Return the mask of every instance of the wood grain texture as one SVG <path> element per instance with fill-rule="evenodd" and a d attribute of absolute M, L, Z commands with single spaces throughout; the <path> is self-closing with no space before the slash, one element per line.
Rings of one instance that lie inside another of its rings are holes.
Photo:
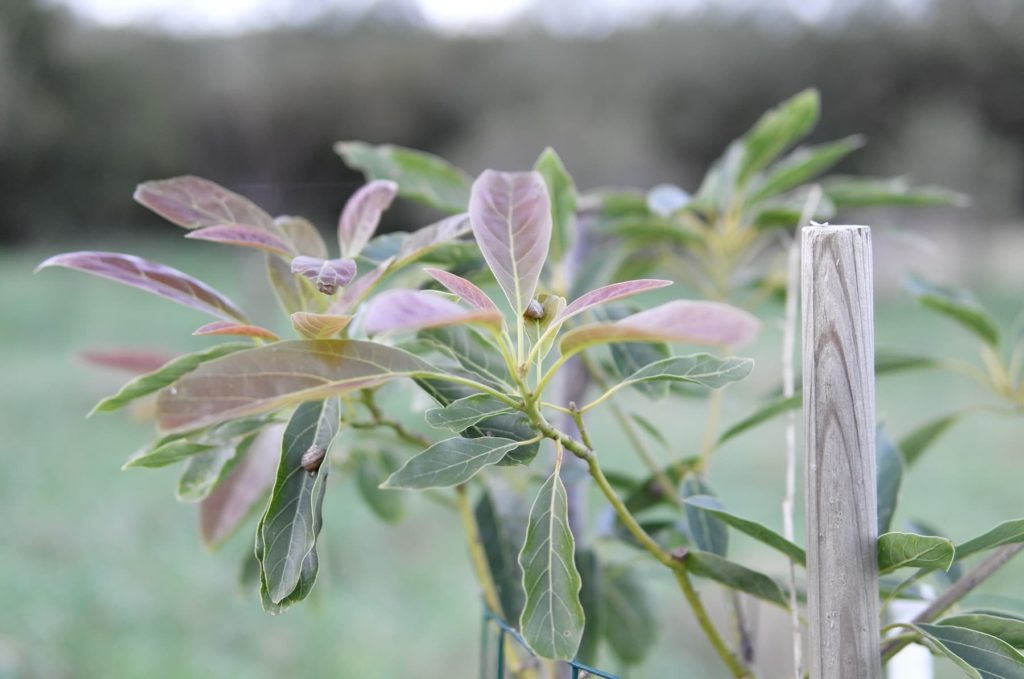
<path fill-rule="evenodd" d="M 871 236 L 868 226 L 815 226 L 803 228 L 802 257 L 803 350 L 805 447 L 805 497 L 808 564 L 809 671 L 811 679 L 873 679 L 881 676 L 879 641 L 875 448 L 874 341 Z"/>

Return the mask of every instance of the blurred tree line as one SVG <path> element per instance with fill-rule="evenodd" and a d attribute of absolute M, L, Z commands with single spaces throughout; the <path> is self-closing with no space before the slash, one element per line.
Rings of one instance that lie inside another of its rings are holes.
<path fill-rule="evenodd" d="M 0 2 L 0 244 L 109 232 L 153 233 L 158 223 L 129 199 L 138 181 L 186 173 L 205 176 L 247 194 L 276 214 L 305 214 L 327 229 L 359 179 L 332 154 L 331 143 L 342 138 L 395 143 L 437 152 L 474 173 L 491 164 L 506 169 L 528 167 L 546 144 L 556 146 L 583 189 L 610 184 L 648 186 L 666 180 L 692 190 L 706 165 L 766 108 L 810 84 L 821 88 L 826 115 L 816 134 L 823 139 L 864 131 L 870 144 L 842 168 L 851 172 L 910 173 L 915 180 L 942 183 L 974 195 L 977 219 L 997 223 L 1021 212 L 1024 177 L 1024 2 L 938 0 L 926 15 L 912 17 L 871 2 L 838 24 L 810 25 L 709 12 L 619 31 L 601 39 L 564 39 L 520 25 L 501 37 L 446 38 L 407 24 L 378 18 L 222 38 L 185 38 L 152 31 L 98 29 L 30 0 Z M 398 210 L 388 226 L 400 229 L 428 216 Z"/>

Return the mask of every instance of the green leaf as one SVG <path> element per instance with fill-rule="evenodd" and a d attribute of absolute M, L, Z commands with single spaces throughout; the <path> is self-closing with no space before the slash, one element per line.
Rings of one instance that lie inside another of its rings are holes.
<path fill-rule="evenodd" d="M 725 523 L 779 552 L 801 565 L 806 565 L 806 555 L 804 550 L 769 528 L 759 523 L 740 517 L 725 510 L 715 501 L 704 496 L 698 495 L 683 499 L 687 508 L 710 514 Z"/>
<path fill-rule="evenodd" d="M 938 625 L 949 625 L 969 629 L 998 638 L 1016 648 L 1024 648 L 1024 619 L 1007 614 L 976 611 L 957 615 L 949 616 L 938 621 Z"/>
<path fill-rule="evenodd" d="M 134 455 L 123 465 L 122 469 L 141 467 L 148 468 L 159 468 L 170 465 L 191 457 L 214 449 L 216 446 L 196 442 L 183 438 L 165 437 L 149 448 L 143 449 Z"/>
<path fill-rule="evenodd" d="M 232 469 L 243 449 L 248 446 L 249 439 L 238 446 L 228 444 L 219 446 L 191 456 L 178 481 L 176 496 L 180 502 L 198 502 L 207 497 Z"/>
<path fill-rule="evenodd" d="M 954 290 L 935 285 L 913 275 L 908 282 L 908 288 L 922 305 L 952 319 L 977 336 L 989 346 L 998 347 L 1000 334 L 998 324 L 988 311 L 983 307 L 966 291 Z"/>
<path fill-rule="evenodd" d="M 742 139 L 744 150 L 743 160 L 740 166 L 737 183 L 741 185 L 754 173 L 767 166 L 783 152 L 809 133 L 818 120 L 820 108 L 820 99 L 816 90 L 808 89 L 783 102 L 777 107 L 766 112 Z"/>
<path fill-rule="evenodd" d="M 889 532 L 878 537 L 878 556 L 879 574 L 885 574 L 906 567 L 915 567 L 930 570 L 948 570 L 954 560 L 955 548 L 951 540 L 936 536 L 922 536 L 911 533 Z"/>
<path fill-rule="evenodd" d="M 838 208 L 853 208 L 887 206 L 955 206 L 962 207 L 968 205 L 970 201 L 964 194 L 933 186 L 924 186 L 912 187 L 904 177 L 882 178 L 836 175 L 824 179 L 821 184 L 825 195 L 834 202 Z"/>
<path fill-rule="evenodd" d="M 457 362 L 460 366 L 474 375 L 487 385 L 512 390 L 508 383 L 509 378 L 505 363 L 500 354 L 486 338 L 474 330 L 466 327 L 442 327 L 420 331 L 416 336 L 431 349 Z"/>
<path fill-rule="evenodd" d="M 340 428 L 340 401 L 336 397 L 325 400 L 303 403 L 297 407 L 284 432 L 280 462 L 270 501 L 257 528 L 258 539 L 256 553 L 261 565 L 261 592 L 265 600 L 270 602 L 272 613 L 305 597 L 314 584 L 318 568 L 316 545 L 322 522 L 322 506 L 329 467 L 329 449 Z M 317 450 L 324 455 L 321 465 L 316 471 L 307 471 L 303 463 L 304 455 Z"/>
<path fill-rule="evenodd" d="M 586 664 L 596 665 L 603 624 L 601 593 L 601 565 L 592 549 L 578 549 L 575 554 L 575 563 L 581 577 L 580 601 L 585 615 L 585 627 L 575 659 Z"/>
<path fill-rule="evenodd" d="M 548 146 L 535 163 L 534 169 L 542 175 L 550 196 L 553 227 L 550 254 L 550 258 L 555 261 L 561 261 L 569 250 L 575 233 L 576 223 L 577 192 L 574 182 L 557 153 Z"/>
<path fill-rule="evenodd" d="M 940 361 L 932 357 L 901 354 L 882 350 L 877 352 L 875 358 L 875 372 L 877 376 L 910 370 L 935 368 L 941 365 Z"/>
<path fill-rule="evenodd" d="M 400 197 L 417 201 L 451 213 L 466 211 L 468 204 L 472 179 L 465 173 L 438 156 L 420 151 L 392 145 L 375 146 L 356 141 L 337 142 L 334 148 L 348 166 L 363 172 L 367 180 L 388 179 L 398 183 Z"/>
<path fill-rule="evenodd" d="M 489 570 L 497 592 L 504 619 L 511 621 L 519 620 L 525 600 L 522 571 L 517 558 L 526 536 L 530 508 L 519 493 L 514 492 L 498 479 L 484 478 L 484 490 L 475 507 L 474 512 Z"/>
<path fill-rule="evenodd" d="M 780 585 L 768 576 L 711 553 L 691 549 L 685 556 L 688 571 L 692 574 L 710 579 L 728 587 L 788 609 L 787 596 Z"/>
<path fill-rule="evenodd" d="M 617 388 L 648 381 L 688 382 L 715 389 L 743 379 L 749 375 L 754 363 L 752 359 L 733 357 L 723 359 L 710 354 L 703 353 L 686 356 L 670 357 L 648 365 L 625 378 Z"/>
<path fill-rule="evenodd" d="M 989 531 L 956 547 L 956 560 L 961 560 L 973 554 L 992 549 L 1003 545 L 1024 542 L 1024 519 L 1017 519 L 1001 523 Z"/>
<path fill-rule="evenodd" d="M 884 534 L 890 530 L 892 519 L 896 509 L 903 471 L 903 457 L 900 451 L 893 443 L 889 437 L 884 425 L 879 424 L 876 430 L 876 462 L 877 514 L 878 534 Z"/>
<path fill-rule="evenodd" d="M 1024 657 L 1010 645 L 995 637 L 970 629 L 949 625 L 934 625 L 920 623 L 912 626 L 940 652 L 948 657 L 970 677 L 978 679 L 1005 679 L 1024 676 Z"/>
<path fill-rule="evenodd" d="M 288 314 L 306 311 L 307 300 L 320 299 L 327 299 L 323 296 L 315 297 L 312 283 L 303 277 L 292 274 L 290 260 L 268 253 L 266 257 L 266 272 L 275 296 L 283 310 Z"/>
<path fill-rule="evenodd" d="M 380 489 L 380 485 L 397 469 L 398 465 L 390 454 L 383 452 L 376 454 L 358 455 L 356 474 L 356 484 L 361 497 L 374 514 L 386 522 L 395 523 L 403 517 L 404 511 L 404 495 Z"/>
<path fill-rule="evenodd" d="M 758 425 L 771 419 L 777 415 L 799 408 L 802 403 L 802 393 L 797 393 L 790 397 L 782 397 L 774 399 L 761 407 L 748 417 L 734 424 L 724 431 L 719 438 L 718 445 Z"/>
<path fill-rule="evenodd" d="M 511 411 L 510 407 L 505 403 L 485 394 L 475 394 L 458 400 L 445 407 L 430 409 L 425 412 L 425 419 L 430 426 L 449 430 L 458 433 L 489 417 Z"/>
<path fill-rule="evenodd" d="M 203 364 L 160 393 L 157 402 L 157 421 L 162 430 L 171 433 L 190 430 L 245 416 L 261 414 L 306 401 L 318 400 L 354 390 L 378 385 L 397 377 L 437 373 L 432 367 L 421 359 L 405 351 L 373 342 L 352 340 L 298 340 L 281 342 L 237 352 Z"/>
<path fill-rule="evenodd" d="M 797 148 L 766 171 L 763 177 L 756 181 L 748 201 L 753 203 L 794 188 L 820 175 L 851 153 L 864 146 L 864 138 L 860 135 L 854 135 L 839 140 L 814 146 Z"/>
<path fill-rule="evenodd" d="M 603 635 L 616 655 L 625 665 L 636 665 L 643 661 L 653 646 L 657 637 L 658 627 L 647 592 L 634 570 L 625 567 L 603 568 L 600 590 L 602 606 L 601 616 Z"/>
<path fill-rule="evenodd" d="M 436 443 L 409 460 L 382 484 L 381 488 L 406 489 L 417 489 L 451 487 L 466 482 L 483 468 L 500 462 L 507 452 L 518 446 L 518 441 L 497 437 L 486 437 L 474 438 L 454 437 Z"/>
<path fill-rule="evenodd" d="M 134 400 L 155 392 L 173 383 L 205 362 L 245 349 L 251 349 L 253 345 L 249 343 L 227 343 L 197 352 L 184 355 L 172 360 L 157 370 L 138 377 L 125 384 L 116 394 L 100 401 L 93 409 L 90 415 L 99 412 L 109 412 L 117 410 Z"/>
<path fill-rule="evenodd" d="M 704 511 L 685 502 L 690 499 L 699 498 L 700 502 L 715 509 L 724 510 L 724 506 L 712 493 L 710 488 L 696 476 L 691 474 L 683 482 L 681 492 L 688 531 L 693 543 L 698 549 L 724 557 L 728 554 L 728 530 L 726 524 L 714 513 Z"/>
<path fill-rule="evenodd" d="M 899 448 L 902 452 L 905 463 L 909 466 L 918 460 L 923 453 L 946 431 L 962 417 L 967 413 L 961 412 L 955 412 L 924 423 L 902 438 L 899 443 Z"/>
<path fill-rule="evenodd" d="M 566 490 L 556 470 L 542 485 L 530 513 L 527 534 L 519 560 L 523 573 L 523 585 L 526 595 L 525 605 L 520 619 L 520 629 L 524 638 L 532 650 L 541 657 L 560 660 L 569 660 L 573 658 L 580 644 L 585 623 L 585 615 L 580 600 L 581 578 L 574 561 L 574 539 L 568 523 Z"/>

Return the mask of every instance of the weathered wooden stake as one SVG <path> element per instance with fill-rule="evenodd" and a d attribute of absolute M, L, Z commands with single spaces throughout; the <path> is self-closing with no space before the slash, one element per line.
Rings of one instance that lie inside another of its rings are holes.
<path fill-rule="evenodd" d="M 875 442 L 874 339 L 871 238 L 869 226 L 811 226 L 803 229 L 802 251 L 803 369 L 803 406 L 805 430 L 805 500 L 807 552 L 809 647 L 810 679 L 876 679 L 881 677 L 878 596 Z"/>

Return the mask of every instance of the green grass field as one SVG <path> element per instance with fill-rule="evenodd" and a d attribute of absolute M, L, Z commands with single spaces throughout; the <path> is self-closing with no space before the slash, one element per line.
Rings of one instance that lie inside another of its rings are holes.
<path fill-rule="evenodd" d="M 174 470 L 119 470 L 124 460 L 149 438 L 149 425 L 122 414 L 84 418 L 96 400 L 117 388 L 122 377 L 84 364 L 75 355 L 82 348 L 116 345 L 193 350 L 210 343 L 189 334 L 206 320 L 199 314 L 98 279 L 56 269 L 32 277 L 32 267 L 51 251 L 0 253 L 0 514 L 6 523 L 0 539 L 0 677 L 223 677 L 456 678 L 476 676 L 480 609 L 456 516 L 420 497 L 410 497 L 408 519 L 396 527 L 381 523 L 361 503 L 350 480 L 336 474 L 325 504 L 323 574 L 310 601 L 276 618 L 263 614 L 256 596 L 238 591 L 237 578 L 242 555 L 252 548 L 249 526 L 215 555 L 202 548 L 195 526 L 195 508 L 174 501 Z M 1021 491 L 1023 421 L 979 415 L 954 428 L 906 477 L 898 519 L 924 517 L 959 541 L 1002 521 L 1024 515 Z M 782 426 L 775 422 L 736 438 L 720 451 L 713 470 L 717 492 L 732 510 L 778 527 L 783 474 Z M 199 274 L 248 308 L 267 310 L 254 320 L 270 323 L 274 316 L 257 258 L 213 246 L 184 248 L 153 241 L 119 246 Z M 886 378 L 878 386 L 878 412 L 897 436 L 928 418 L 976 400 L 979 391 L 963 379 L 935 373 L 910 373 Z M 722 673 L 685 613 L 683 603 L 657 569 L 651 567 L 651 588 L 665 620 L 655 655 L 629 677 L 679 676 L 682 665 L 689 676 L 714 677 Z M 913 352 L 971 356 L 975 345 L 962 331 L 900 298 L 878 302 L 878 346 Z M 729 394 L 724 423 L 742 416 L 756 397 L 778 382 L 779 324 L 767 322 L 754 378 Z M 642 405 L 672 426 L 665 458 L 692 454 L 700 439 L 703 405 L 694 400 Z M 776 677 L 789 649 L 778 613 L 763 611 L 756 616 L 763 677 Z M 595 417 L 596 438 L 606 469 L 641 470 L 619 435 Z M 985 597 L 1023 597 L 1024 561 L 1005 570 L 985 588 Z M 777 574 L 783 563 L 735 535 L 735 559 Z M 1009 295 L 991 300 L 1007 320 L 1018 311 Z M 706 582 L 701 589 L 717 611 L 721 596 Z M 410 392 L 392 387 L 389 398 L 397 403 Z"/>

